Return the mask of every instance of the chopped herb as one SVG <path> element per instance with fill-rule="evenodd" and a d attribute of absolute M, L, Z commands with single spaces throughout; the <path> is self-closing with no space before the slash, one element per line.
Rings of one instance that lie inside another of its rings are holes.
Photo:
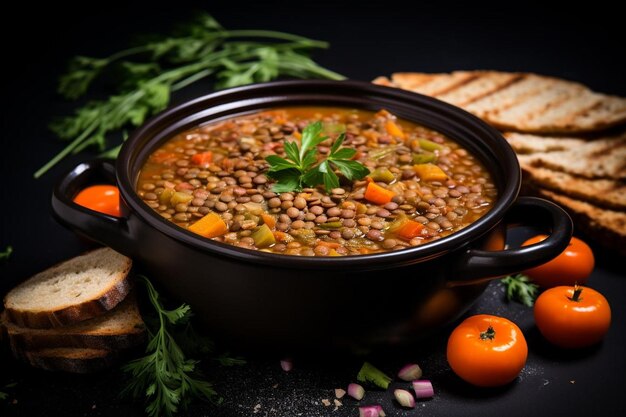
<path fill-rule="evenodd" d="M 529 307 L 533 306 L 535 300 L 538 292 L 538 285 L 532 283 L 528 277 L 522 274 L 516 274 L 518 275 L 507 276 L 500 281 L 505 285 L 505 290 L 507 301 L 515 300 Z"/>
<path fill-rule="evenodd" d="M 13 383 L 6 384 L 3 388 L 3 389 L 7 389 L 15 387 L 17 384 L 17 382 L 11 382 Z M 8 394 L 6 392 L 0 391 L 0 400 L 4 400 L 8 398 Z"/>
<path fill-rule="evenodd" d="M 378 369 L 368 362 L 364 362 L 357 376 L 357 380 L 360 382 L 368 382 L 373 384 L 383 389 L 387 389 L 392 379 L 384 373 Z"/>
<path fill-rule="evenodd" d="M 10 246 L 9 246 L 2 252 L 0 252 L 0 260 L 5 260 L 9 258 L 13 251 L 12 247 Z"/>
<path fill-rule="evenodd" d="M 278 193 L 294 191 L 300 191 L 305 185 L 312 187 L 323 184 L 327 191 L 339 187 L 339 179 L 334 170 L 338 169 L 349 181 L 363 178 L 369 174 L 369 170 L 359 162 L 351 160 L 357 151 L 350 148 L 340 148 L 345 138 L 345 133 L 341 133 L 334 141 L 327 156 L 318 163 L 317 145 L 329 138 L 322 135 L 323 126 L 320 120 L 307 125 L 302 132 L 302 137 L 300 146 L 295 142 L 285 142 L 284 147 L 286 158 L 275 155 L 265 157 L 270 166 L 268 176 L 276 180 L 272 190 Z"/>
<path fill-rule="evenodd" d="M 271 80 L 281 76 L 301 78 L 325 78 L 339 80 L 345 77 L 322 67 L 309 58 L 307 52 L 314 48 L 328 48 L 328 43 L 286 33 L 263 30 L 225 30 L 211 15 L 203 14 L 196 21 L 181 28 L 179 34 L 117 52 L 105 58 L 78 56 L 71 61 L 68 72 L 60 78 L 58 93 L 69 99 L 77 99 L 85 94 L 95 80 L 108 70 L 116 70 L 122 77 L 118 92 L 103 100 L 90 102 L 76 110 L 75 114 L 58 120 L 50 126 L 57 137 L 72 142 L 35 173 L 35 178 L 40 177 L 70 153 L 77 153 L 90 146 L 95 146 L 102 152 L 106 147 L 106 135 L 127 126 L 139 126 L 150 116 L 162 110 L 169 104 L 172 93 L 204 78 L 213 77 L 217 88 L 224 88 Z M 118 148 L 114 148 L 107 156 L 116 157 Z"/>
<path fill-rule="evenodd" d="M 170 331 L 172 326 L 182 323 L 189 319 L 191 313 L 189 305 L 183 304 L 174 310 L 166 310 L 163 306 L 158 293 L 147 278 L 141 277 L 147 290 L 150 301 L 156 312 L 158 325 L 156 331 L 148 330 L 150 339 L 146 349 L 146 356 L 131 361 L 121 369 L 131 374 L 131 379 L 122 394 L 130 394 L 135 398 L 144 398 L 148 403 L 146 409 L 147 414 L 152 417 L 161 416 L 171 416 L 182 407 L 187 406 L 193 397 L 218 402 L 222 401 L 209 383 L 201 379 L 201 375 L 195 369 L 198 361 L 187 359 L 181 348 Z"/>

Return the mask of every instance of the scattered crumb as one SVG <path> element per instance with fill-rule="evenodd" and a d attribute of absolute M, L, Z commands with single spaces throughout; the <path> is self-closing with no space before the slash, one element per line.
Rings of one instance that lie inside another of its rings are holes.
<path fill-rule="evenodd" d="M 261 404 L 256 404 L 253 409 L 253 413 L 255 413 L 255 414 L 259 412 L 260 412 L 261 406 Z"/>
<path fill-rule="evenodd" d="M 18 400 L 17 399 L 13 399 L 12 404 L 14 405 L 18 404 Z"/>
<path fill-rule="evenodd" d="M 342 402 L 337 399 L 336 400 L 335 398 L 334 403 L 336 407 L 337 408 L 343 405 Z"/>
<path fill-rule="evenodd" d="M 277 387 L 278 389 L 279 384 L 277 383 L 273 385 L 272 388 L 276 389 Z"/>
<path fill-rule="evenodd" d="M 571 383 L 569 384 L 575 384 L 575 382 L 577 381 L 573 380 L 568 381 Z"/>
<path fill-rule="evenodd" d="M 335 397 L 339 399 L 343 398 L 345 396 L 346 392 L 345 390 L 341 389 L 335 389 Z"/>
<path fill-rule="evenodd" d="M 327 407 L 331 405 L 331 402 L 327 399 L 322 399 L 321 402 L 323 405 Z"/>
<path fill-rule="evenodd" d="M 95 409 L 96 409 L 96 404 L 93 404 L 91 408 L 92 410 Z"/>

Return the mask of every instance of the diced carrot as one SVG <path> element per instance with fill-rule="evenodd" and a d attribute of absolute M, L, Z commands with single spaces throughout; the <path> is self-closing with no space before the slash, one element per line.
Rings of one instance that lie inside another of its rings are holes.
<path fill-rule="evenodd" d="M 430 163 L 422 164 L 414 165 L 413 168 L 419 178 L 424 181 L 445 181 L 448 177 L 443 170 L 436 165 Z"/>
<path fill-rule="evenodd" d="M 331 249 L 328 254 L 328 256 L 332 256 L 334 257 L 341 256 L 335 249 Z"/>
<path fill-rule="evenodd" d="M 385 124 L 385 128 L 388 134 L 397 137 L 401 139 L 405 139 L 405 135 L 403 131 L 400 126 L 396 124 L 393 120 L 387 120 Z"/>
<path fill-rule="evenodd" d="M 318 243 L 319 246 L 325 246 L 329 248 L 334 249 L 338 248 L 342 245 L 338 244 L 340 243 L 327 241 L 321 240 L 319 240 Z"/>
<path fill-rule="evenodd" d="M 282 242 L 286 241 L 287 239 L 287 233 L 280 231 L 274 231 L 273 233 L 276 240 Z"/>
<path fill-rule="evenodd" d="M 210 238 L 220 236 L 224 234 L 228 231 L 228 226 L 224 221 L 218 214 L 214 213 L 209 213 L 188 227 L 188 230 L 205 237 Z"/>
<path fill-rule="evenodd" d="M 301 139 L 302 136 L 300 132 L 296 130 L 292 133 L 293 135 L 294 136 L 299 139 Z"/>
<path fill-rule="evenodd" d="M 263 213 L 260 215 L 263 220 L 264 224 L 267 224 L 270 229 L 274 229 L 276 224 L 276 220 L 275 217 L 267 213 Z"/>
<path fill-rule="evenodd" d="M 207 152 L 197 153 L 192 156 L 191 159 L 192 163 L 196 164 L 197 165 L 205 166 L 211 163 L 213 159 L 213 153 L 209 151 Z"/>
<path fill-rule="evenodd" d="M 411 239 L 421 235 L 421 232 L 424 228 L 423 224 L 413 220 L 406 220 L 399 229 L 394 233 L 403 238 L 407 239 Z"/>
<path fill-rule="evenodd" d="M 373 181 L 369 183 L 364 194 L 365 199 L 371 202 L 381 205 L 385 204 L 391 201 L 396 194 L 396 193 L 390 190 L 384 188 L 378 185 Z"/>

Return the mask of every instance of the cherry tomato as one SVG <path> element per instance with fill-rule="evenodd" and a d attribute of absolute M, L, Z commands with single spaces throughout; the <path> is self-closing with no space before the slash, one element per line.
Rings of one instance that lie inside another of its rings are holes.
<path fill-rule="evenodd" d="M 611 320 L 611 311 L 608 302 L 604 296 L 591 288 L 579 286 L 559 286 L 547 290 L 541 294 L 535 302 L 534 311 L 535 322 L 541 333 L 549 342 L 560 347 L 569 348 L 578 348 L 590 346 L 599 342 L 609 329 Z"/>
<path fill-rule="evenodd" d="M 524 367 L 527 357 L 528 350 L 526 341 L 523 334 L 517 325 L 509 320 L 501 317 L 490 315 L 475 315 L 464 320 L 459 326 L 454 329 L 449 338 L 447 348 L 447 359 L 450 366 L 455 373 L 464 380 L 476 386 L 486 387 L 501 386 L 513 381 Z"/>
<path fill-rule="evenodd" d="M 528 276 L 537 284 L 542 287 L 547 288 L 562 285 L 572 285 L 585 283 L 592 272 L 595 264 L 593 252 L 585 242 L 573 236 L 568 246 L 559 256 L 544 264 L 524 271 L 524 274 Z M 537 243 L 548 237 L 545 235 L 538 235 L 524 242 L 522 246 L 527 246 L 531 244 Z"/>
<path fill-rule="evenodd" d="M 75 203 L 95 211 L 114 216 L 120 216 L 119 195 L 119 190 L 117 187 L 110 185 L 95 185 L 86 188 L 79 192 L 78 194 L 74 199 Z"/>

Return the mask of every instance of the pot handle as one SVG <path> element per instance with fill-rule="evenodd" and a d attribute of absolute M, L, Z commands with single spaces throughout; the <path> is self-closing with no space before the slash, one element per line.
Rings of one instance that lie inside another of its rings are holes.
<path fill-rule="evenodd" d="M 127 217 L 118 217 L 104 214 L 76 204 L 73 199 L 78 193 L 88 185 L 108 183 L 116 184 L 115 166 L 110 160 L 96 159 L 78 165 L 63 176 L 54 188 L 51 200 L 52 210 L 55 217 L 60 223 L 88 238 L 110 247 L 119 252 L 131 256 L 135 245 L 132 242 L 128 227 Z M 120 208 L 123 214 L 126 210 L 124 203 L 120 196 Z"/>
<path fill-rule="evenodd" d="M 569 244 L 573 231 L 572 221 L 568 214 L 556 204 L 543 199 L 532 197 L 519 197 L 505 217 L 504 222 L 509 227 L 519 225 L 537 226 L 550 232 L 548 238 L 533 245 L 499 251 L 490 251 L 470 248 L 463 253 L 456 266 L 456 279 L 450 282 L 451 285 L 459 285 L 483 281 L 521 271 L 543 264 L 559 255 Z"/>

